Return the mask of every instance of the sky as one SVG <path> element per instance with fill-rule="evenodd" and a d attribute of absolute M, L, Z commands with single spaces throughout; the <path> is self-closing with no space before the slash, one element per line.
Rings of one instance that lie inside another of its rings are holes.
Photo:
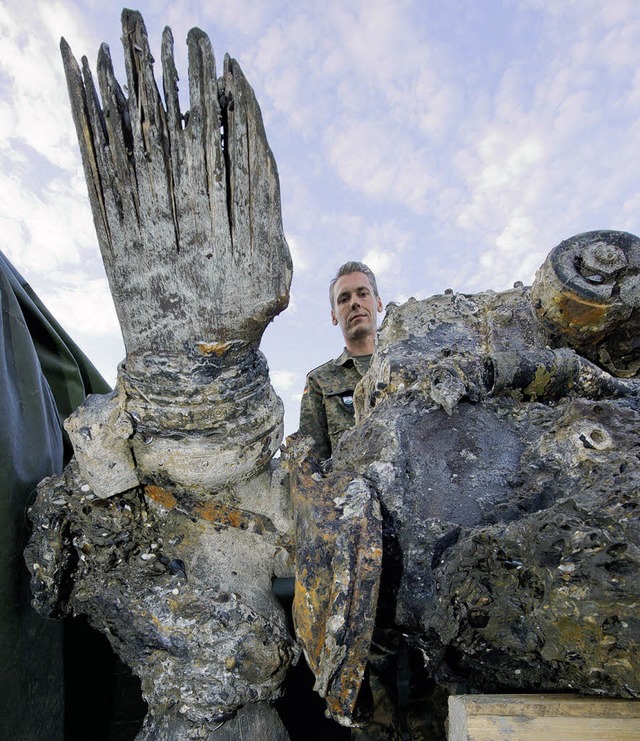
<path fill-rule="evenodd" d="M 638 158 L 640 151 L 640 2 L 634 0 L 368 0 L 143 0 L 132 6 L 143 14 L 156 60 L 164 25 L 174 30 L 176 63 L 182 80 L 186 81 L 186 34 L 195 25 L 209 34 L 220 69 L 225 52 L 237 59 L 257 96 L 280 176 L 284 228 L 295 265 L 290 307 L 269 326 L 262 342 L 276 390 L 285 403 L 285 433 L 297 430 L 300 399 L 306 372 L 342 352 L 342 335 L 331 323 L 327 285 L 342 262 L 361 259 L 375 271 L 383 303 L 428 297 L 450 288 L 460 293 L 509 289 L 518 279 L 528 285 L 550 249 L 567 237 L 594 229 L 618 229 L 640 234 Z M 95 0 L 0 0 L 0 248 L 111 384 L 125 354 L 97 243 L 58 49 L 63 35 L 78 58 L 86 54 L 93 69 L 101 41 L 109 44 L 120 82 L 124 83 L 119 4 Z"/>

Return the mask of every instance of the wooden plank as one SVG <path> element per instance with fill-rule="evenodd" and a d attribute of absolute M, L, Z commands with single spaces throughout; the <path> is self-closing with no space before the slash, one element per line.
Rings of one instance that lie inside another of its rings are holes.
<path fill-rule="evenodd" d="M 448 741 L 541 741 L 638 741 L 640 737 L 640 701 L 581 697 L 573 695 L 466 695 L 449 697 L 449 718 Z"/>
<path fill-rule="evenodd" d="M 171 31 L 163 33 L 162 54 L 165 102 L 156 86 L 147 32 L 139 12 L 123 10 L 123 40 L 127 78 L 126 96 L 115 78 L 108 46 L 102 46 L 97 65 L 103 109 L 86 58 L 81 71 L 66 41 L 60 45 L 98 238 L 118 314 L 131 370 L 135 358 L 161 353 L 178 357 L 190 354 L 200 358 L 202 343 L 258 344 L 265 327 L 288 303 L 292 264 L 282 225 L 279 183 L 275 160 L 267 142 L 261 113 L 253 91 L 236 61 L 225 58 L 223 79 L 218 80 L 214 53 L 207 35 L 195 28 L 187 35 L 190 112 L 181 114 Z"/>

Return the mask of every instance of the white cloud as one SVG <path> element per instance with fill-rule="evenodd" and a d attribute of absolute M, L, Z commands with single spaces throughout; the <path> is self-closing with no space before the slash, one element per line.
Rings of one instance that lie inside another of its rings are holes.
<path fill-rule="evenodd" d="M 16 141 L 23 142 L 36 151 L 50 163 L 58 167 L 67 168 L 72 167 L 75 158 L 67 92 L 58 49 L 58 38 L 54 37 L 53 10 L 60 12 L 62 22 L 68 21 L 71 29 L 77 26 L 60 6 L 49 7 L 44 4 L 37 4 L 38 13 L 34 17 L 32 4 L 15 5 L 0 19 L 0 33 L 3 45 L 3 53 L 0 59 L 0 72 L 7 86 L 4 105 L 11 105 L 11 115 L 9 119 L 3 114 L 5 136 L 0 141 L 0 148 L 11 156 Z M 8 121 L 11 125 L 7 132 Z"/>
<path fill-rule="evenodd" d="M 297 6 L 286 14 L 281 12 L 265 26 L 257 49 L 243 66 L 256 74 L 258 85 L 267 95 L 266 115 L 271 126 L 270 108 L 284 115 L 289 124 L 310 141 L 314 131 L 325 130 L 322 140 L 329 162 L 339 177 L 352 189 L 376 200 L 388 199 L 423 214 L 428 206 L 429 181 L 433 168 L 429 148 L 419 139 L 424 136 L 443 137 L 450 129 L 450 121 L 459 104 L 459 95 L 447 79 L 448 64 L 439 41 L 420 35 L 413 19 L 414 4 L 405 2 L 393 3 L 377 1 L 350 3 L 328 2 L 319 7 L 308 2 Z"/>
<path fill-rule="evenodd" d="M 236 0 L 232 3 L 222 0 L 197 3 L 195 14 L 205 20 L 230 29 L 237 33 L 245 35 L 259 35 L 264 27 L 270 8 L 270 3 L 257 0 Z M 177 16 L 183 11 L 179 4 L 173 4 L 174 11 L 172 15 Z M 204 22 L 200 22 L 204 27 Z"/>
<path fill-rule="evenodd" d="M 308 251 L 304 246 L 302 240 L 296 235 L 289 232 L 287 235 L 287 241 L 295 270 L 302 271 L 308 270 L 310 265 Z"/>
<path fill-rule="evenodd" d="M 278 393 L 284 393 L 297 384 L 299 385 L 300 374 L 289 370 L 272 370 L 270 374 L 272 382 Z"/>
<path fill-rule="evenodd" d="M 415 257 L 411 252 L 414 235 L 403 227 L 395 220 L 380 221 L 376 220 L 365 229 L 363 244 L 368 248 L 362 259 L 375 273 L 379 290 L 383 300 L 395 298 L 399 287 L 399 280 L 405 268 Z"/>
<path fill-rule="evenodd" d="M 431 179 L 429 162 L 424 152 L 407 137 L 396 136 L 394 131 L 381 121 L 368 120 L 364 121 L 346 120 L 328 131 L 326 140 L 330 161 L 340 178 L 350 187 L 377 201 L 392 201 L 406 206 L 418 213 L 422 213 L 426 210 Z"/>
<path fill-rule="evenodd" d="M 376 250 L 369 250 L 364 256 L 363 261 L 376 275 L 380 274 L 387 273 L 393 262 L 393 255 L 390 251 Z"/>
<path fill-rule="evenodd" d="M 622 12 L 605 14 L 594 8 L 592 13 L 571 4 L 530 3 L 539 13 L 542 23 L 535 38 L 537 72 L 534 77 L 516 53 L 483 115 L 468 121 L 462 132 L 466 140 L 454 156 L 455 172 L 460 180 L 457 196 L 444 202 L 445 212 L 470 240 L 476 235 L 474 255 L 478 266 L 474 276 L 468 275 L 467 286 L 476 290 L 490 285 L 502 288 L 516 278 L 529 280 L 546 254 L 561 238 L 592 228 L 619 228 L 617 213 L 629 226 L 632 221 L 631 208 L 623 206 L 630 186 L 639 136 L 628 124 L 640 119 L 640 96 L 635 93 L 633 62 L 618 49 L 640 44 L 640 7 L 623 4 Z M 567 36 L 558 31 L 558 22 L 572 27 Z M 621 75 L 620 67 L 627 64 L 628 72 Z"/>
<path fill-rule="evenodd" d="M 0 109 L 0 188 L 3 194 L 0 212 L 4 250 L 20 271 L 42 276 L 59 265 L 77 265 L 83 252 L 90 251 L 99 259 L 70 112 L 66 87 L 58 47 L 59 33 L 86 40 L 88 35 L 80 15 L 66 3 L 9 3 L 0 14 L 0 32 L 4 52 L 0 60 L 0 83 L 4 89 Z"/>
<path fill-rule="evenodd" d="M 3 200 L 0 206 L 0 221 L 3 225 L 2 233 L 6 252 L 19 268 L 45 273 L 61 264 L 78 264 L 81 253 L 88 250 L 99 260 L 94 229 L 86 196 L 73 191 L 65 181 L 52 181 L 45 188 L 41 197 L 29 189 L 29 183 L 14 175 L 0 173 L 0 189 L 3 193 Z"/>
<path fill-rule="evenodd" d="M 120 336 L 120 330 L 112 298 L 106 280 L 102 279 L 87 280 L 84 276 L 67 274 L 58 286 L 48 288 L 41 293 L 40 297 L 55 318 L 65 317 L 65 328 L 73 337 L 77 334 L 91 335 L 95 337 Z"/>

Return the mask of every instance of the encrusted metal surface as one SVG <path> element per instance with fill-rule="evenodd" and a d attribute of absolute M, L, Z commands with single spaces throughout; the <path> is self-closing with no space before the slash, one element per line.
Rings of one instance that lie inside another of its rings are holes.
<path fill-rule="evenodd" d="M 371 486 L 382 507 L 385 558 L 379 598 L 399 637 L 421 652 L 428 675 L 438 682 L 459 682 L 483 691 L 567 689 L 626 698 L 640 694 L 640 624 L 636 613 L 640 598 L 640 461 L 638 445 L 640 383 L 630 364 L 616 377 L 600 359 L 598 348 L 614 346 L 618 331 L 634 332 L 632 299 L 627 295 L 628 318 L 593 334 L 587 355 L 573 332 L 552 331 L 541 319 L 540 296 L 520 285 L 509 291 L 464 295 L 451 293 L 389 307 L 369 371 L 355 390 L 357 427 L 345 434 L 332 458 L 333 476 L 363 477 Z M 598 232 L 576 238 L 591 260 L 594 245 L 622 239 L 637 247 L 636 237 Z M 307 478 L 309 501 L 326 496 L 324 477 Z M 632 271 L 614 273 L 620 281 L 636 279 Z"/>
<path fill-rule="evenodd" d="M 106 634 L 116 651 L 141 679 L 143 694 L 157 719 L 173 706 L 182 720 L 203 728 L 229 718 L 239 706 L 276 697 L 294 649 L 283 611 L 271 593 L 272 561 L 278 538 L 269 519 L 220 504 L 217 517 L 214 503 L 180 505 L 180 493 L 154 487 L 132 490 L 105 500 L 98 498 L 80 477 L 73 461 L 60 477 L 44 480 L 30 514 L 35 529 L 26 556 L 31 573 L 35 608 L 52 618 L 72 614 L 87 614 L 92 624 Z"/>
<path fill-rule="evenodd" d="M 292 467 L 292 495 L 294 506 L 296 550 L 296 583 L 293 610 L 297 638 L 302 646 L 309 665 L 316 677 L 315 690 L 326 699 L 328 711 L 335 720 L 346 725 L 356 724 L 359 720 L 357 702 L 362 682 L 375 621 L 382 555 L 382 525 L 378 502 L 366 481 L 347 472 L 322 474 L 316 469 L 313 462 L 307 461 L 297 468 L 294 461 Z"/>
<path fill-rule="evenodd" d="M 555 248 L 538 271 L 532 290 L 533 303 L 540 320 L 550 333 L 550 340 L 554 346 L 570 345 L 583 355 L 618 376 L 634 377 L 640 368 L 640 238 L 626 232 L 600 231 L 580 234 L 564 241 Z"/>

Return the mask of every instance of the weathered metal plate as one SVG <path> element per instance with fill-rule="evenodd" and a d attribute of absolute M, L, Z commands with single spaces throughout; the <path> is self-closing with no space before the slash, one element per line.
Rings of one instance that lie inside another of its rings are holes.
<path fill-rule="evenodd" d="M 379 504 L 373 491 L 364 479 L 345 472 L 333 473 L 326 476 L 313 472 L 313 464 L 306 462 L 299 469 L 292 482 L 292 494 L 295 512 L 296 558 L 296 583 L 293 609 L 296 634 L 316 679 L 315 690 L 326 699 L 330 716 L 343 725 L 354 725 L 358 719 L 357 699 L 363 679 L 375 621 L 382 557 L 382 524 Z"/>

